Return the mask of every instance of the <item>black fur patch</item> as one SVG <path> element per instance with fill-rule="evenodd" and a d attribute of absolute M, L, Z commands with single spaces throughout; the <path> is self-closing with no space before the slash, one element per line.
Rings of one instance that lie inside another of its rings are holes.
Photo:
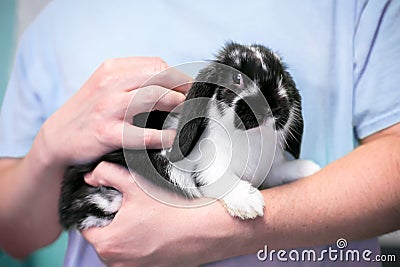
<path fill-rule="evenodd" d="M 248 96 L 241 99 L 237 102 L 235 111 L 237 115 L 234 123 L 236 128 L 240 129 L 244 129 L 246 130 L 260 126 L 265 120 L 270 112 L 268 106 L 265 105 L 265 101 L 262 95 L 257 95 L 253 96 Z"/>
<path fill-rule="evenodd" d="M 208 122 L 207 113 L 207 107 L 209 104 L 209 100 L 215 93 L 217 86 L 215 83 L 195 82 L 192 87 L 187 96 L 185 105 L 184 105 L 181 118 L 180 118 L 177 130 L 177 135 L 172 146 L 172 150 L 168 153 L 168 157 L 171 162 L 176 162 L 187 156 L 192 150 L 201 136 Z M 198 80 L 209 81 L 212 77 L 212 70 L 206 69 L 200 73 Z"/>

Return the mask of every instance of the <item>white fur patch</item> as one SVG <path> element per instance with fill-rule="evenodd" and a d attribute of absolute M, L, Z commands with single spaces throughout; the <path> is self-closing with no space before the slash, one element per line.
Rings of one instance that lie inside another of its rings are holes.
<path fill-rule="evenodd" d="M 85 218 L 80 225 L 80 226 L 82 229 L 86 229 L 92 227 L 103 227 L 111 223 L 112 220 L 101 218 L 93 216 L 89 216 Z"/>
<path fill-rule="evenodd" d="M 121 205 L 122 201 L 122 195 L 120 192 L 116 191 L 111 191 L 106 194 L 111 195 L 112 195 L 112 199 L 111 201 L 105 197 L 100 193 L 92 194 L 94 195 L 90 195 L 86 198 L 88 199 L 90 203 L 95 203 L 98 208 L 102 210 L 106 213 L 113 213 L 118 211 Z"/>
<path fill-rule="evenodd" d="M 222 117 L 220 112 L 213 103 L 208 111 L 209 122 L 200 140 L 208 140 L 206 147 L 202 148 L 203 153 L 210 153 L 211 150 L 215 155 L 203 154 L 201 160 L 196 163 L 198 174 L 197 179 L 201 184 L 208 185 L 199 189 L 204 196 L 222 199 L 231 190 L 235 190 L 237 183 L 245 183 L 249 189 L 252 183 L 257 188 L 268 174 L 274 155 L 276 135 L 273 126 L 273 120 L 266 120 L 265 125 L 245 131 L 235 128 L 234 125 L 235 113 L 233 108 L 225 106 Z M 246 218 L 252 218 L 255 212 L 250 212 L 247 206 L 242 215 L 238 215 L 241 212 L 240 207 L 236 216 Z M 193 158 L 198 157 L 196 148 L 202 142 L 199 142 L 188 157 Z M 255 214 L 260 214 L 259 206 Z"/>
<path fill-rule="evenodd" d="M 264 69 L 262 70 L 267 70 L 265 62 L 263 61 L 261 52 L 255 47 L 251 47 L 253 46 L 249 47 L 251 51 L 252 50 L 255 53 L 255 57 L 260 60 L 262 68 Z"/>
<path fill-rule="evenodd" d="M 193 169 L 191 170 L 186 170 L 186 168 L 182 168 L 182 163 L 178 163 L 172 165 L 169 171 L 169 175 L 171 180 L 174 184 L 182 189 L 187 193 L 189 194 L 189 197 L 196 198 L 197 198 L 202 196 L 195 184 L 195 182 L 193 178 L 192 180 L 191 174 Z"/>
<path fill-rule="evenodd" d="M 231 50 L 230 57 L 233 58 L 234 61 L 238 66 L 240 63 L 239 51 L 236 49 L 232 51 Z"/>

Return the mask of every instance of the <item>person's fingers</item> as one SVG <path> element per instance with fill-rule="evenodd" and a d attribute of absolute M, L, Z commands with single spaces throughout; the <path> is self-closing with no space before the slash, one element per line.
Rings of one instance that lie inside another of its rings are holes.
<path fill-rule="evenodd" d="M 171 111 L 185 100 L 185 96 L 181 93 L 158 86 L 153 85 L 141 88 L 131 92 L 132 97 L 127 109 L 125 117 L 130 121 L 133 116 L 140 113 L 154 111 L 152 110 Z"/>
<path fill-rule="evenodd" d="M 98 187 L 101 186 L 101 185 L 98 180 L 96 180 L 93 176 L 93 172 L 89 172 L 84 175 L 84 181 L 88 184 L 94 187 Z"/>
<path fill-rule="evenodd" d="M 159 130 L 147 128 L 142 128 L 138 127 L 125 123 L 123 131 L 123 148 L 132 149 L 157 149 L 168 148 L 172 146 L 176 133 L 176 131 L 171 129 L 163 130 Z"/>
<path fill-rule="evenodd" d="M 137 187 L 133 189 L 138 189 L 136 184 L 133 178 L 131 173 L 125 168 L 117 164 L 106 162 L 101 162 L 91 173 L 87 174 L 84 178 L 86 183 L 96 187 L 101 186 L 105 186 L 112 187 L 119 191 L 123 194 L 128 194 L 127 192 L 133 188 L 131 187 Z M 107 227 L 93 227 L 80 231 L 84 237 L 89 243 L 94 244 L 101 242 L 104 235 L 106 235 Z"/>
<path fill-rule="evenodd" d="M 145 82 L 158 73 L 165 70 L 170 67 L 161 58 L 155 57 L 128 57 L 124 58 L 115 58 L 104 61 L 96 71 L 95 75 L 97 82 L 101 87 L 105 87 L 109 89 L 117 89 L 129 91 L 141 87 Z"/>
<path fill-rule="evenodd" d="M 156 85 L 160 86 L 180 92 L 186 94 L 191 87 L 193 82 L 193 78 L 180 71 L 173 67 L 169 67 L 154 75 L 147 80 L 142 86 L 143 87 L 151 85 Z"/>
<path fill-rule="evenodd" d="M 160 97 L 156 103 L 155 101 L 155 104 L 152 110 L 171 111 L 173 111 L 178 106 L 184 102 L 186 97 L 182 93 L 176 92 L 172 90 L 166 89 L 162 87 L 159 87 L 160 92 Z"/>
<path fill-rule="evenodd" d="M 192 78 L 185 74 L 173 68 L 169 67 L 167 63 L 160 58 L 156 57 L 129 57 L 125 58 L 118 58 L 107 60 L 102 64 L 96 72 L 98 79 L 97 83 L 104 87 L 129 91 L 142 87 L 150 85 L 157 85 L 185 93 L 188 91 L 191 85 Z"/>
<path fill-rule="evenodd" d="M 102 162 L 90 173 L 86 174 L 84 178 L 86 183 L 96 187 L 101 186 L 105 186 L 112 187 L 116 189 L 122 193 L 126 192 L 127 188 L 129 188 L 135 185 L 131 176 L 130 172 L 125 168 L 117 164 L 106 162 Z"/>

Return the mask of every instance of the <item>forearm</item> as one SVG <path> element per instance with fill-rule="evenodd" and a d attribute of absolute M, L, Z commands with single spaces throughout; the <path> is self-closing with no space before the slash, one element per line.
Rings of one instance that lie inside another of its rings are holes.
<path fill-rule="evenodd" d="M 26 256 L 34 250 L 50 243 L 58 237 L 61 231 L 61 227 L 58 221 L 58 201 L 61 181 L 65 168 L 62 164 L 55 163 L 47 152 L 43 143 L 42 132 L 39 132 L 30 151 L 24 158 L 18 159 L 0 159 L 0 187 L 3 188 L 0 198 L 0 247 L 15 257 L 21 258 Z"/>
<path fill-rule="evenodd" d="M 303 247 L 333 243 L 341 236 L 349 240 L 364 239 L 399 228 L 400 213 L 399 206 L 400 200 L 399 165 L 400 137 L 384 137 L 364 145 L 313 175 L 292 183 L 262 191 L 266 204 L 264 217 L 245 221 L 230 216 L 218 201 L 198 208 L 180 208 L 163 204 L 150 197 L 139 188 L 134 181 L 144 182 L 137 176 L 132 178 L 126 169 L 111 163 L 102 162 L 86 180 L 89 184 L 115 187 L 124 194 L 123 204 L 112 223 L 103 228 L 93 228 L 83 231 L 83 235 L 95 248 L 99 256 L 109 264 L 132 264 L 148 266 L 157 264 L 189 266 L 257 252 L 266 245 L 271 249 Z"/>
<path fill-rule="evenodd" d="M 264 217 L 251 221 L 242 221 L 231 219 L 219 205 L 213 205 L 212 209 L 204 208 L 203 212 L 207 213 L 208 218 L 215 218 L 207 226 L 209 235 L 224 240 L 223 244 L 210 248 L 206 255 L 210 256 L 210 260 L 215 260 L 232 256 L 253 253 L 263 248 L 265 244 L 272 248 L 287 248 L 311 246 L 333 243 L 338 237 L 344 237 L 350 240 L 361 239 L 379 235 L 399 228 L 400 214 L 400 153 L 400 137 L 385 137 L 362 146 L 341 159 L 334 162 L 314 175 L 293 183 L 269 189 L 262 191 L 266 204 Z"/>

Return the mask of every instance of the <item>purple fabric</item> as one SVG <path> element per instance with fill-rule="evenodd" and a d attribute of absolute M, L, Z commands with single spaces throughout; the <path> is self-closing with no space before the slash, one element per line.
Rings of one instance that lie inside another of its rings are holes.
<path fill-rule="evenodd" d="M 369 257 L 372 261 L 380 252 L 380 247 L 377 239 L 371 239 L 369 240 L 348 243 L 347 247 L 343 249 L 343 255 L 350 250 L 358 250 L 360 257 L 360 261 L 345 261 L 345 256 L 341 260 L 331 261 L 326 253 L 323 261 L 317 261 L 313 262 L 307 261 L 279 261 L 275 253 L 272 260 L 260 261 L 256 254 L 237 257 L 212 263 L 206 264 L 203 266 L 212 267 L 232 267 L 255 266 L 283 267 L 294 266 L 298 267 L 315 266 L 327 267 L 331 266 L 352 267 L 359 267 L 366 266 L 377 267 L 381 266 L 381 263 L 373 261 L 369 262 L 362 260 L 362 252 L 369 249 L 372 253 Z M 104 265 L 99 259 L 92 246 L 88 244 L 78 231 L 71 231 L 69 234 L 69 244 L 64 267 L 99 267 Z M 317 254 L 317 260 L 323 250 L 328 250 L 330 247 L 339 251 L 335 245 L 326 246 L 306 249 L 308 250 L 312 249 Z M 290 250 L 287 250 L 285 258 L 289 259 L 288 253 L 289 255 Z M 301 255 L 301 250 L 299 250 L 299 255 Z M 351 260 L 351 255 L 347 257 Z"/>

